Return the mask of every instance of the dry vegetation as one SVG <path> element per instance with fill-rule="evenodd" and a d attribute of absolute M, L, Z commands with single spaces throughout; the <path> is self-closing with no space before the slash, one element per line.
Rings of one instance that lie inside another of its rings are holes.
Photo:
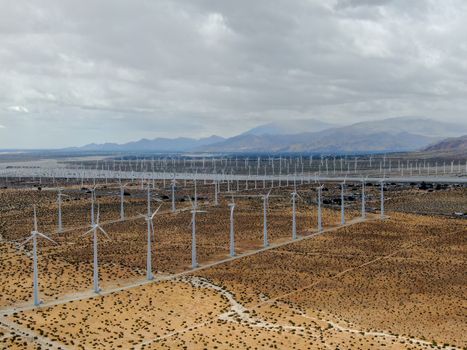
<path fill-rule="evenodd" d="M 15 241 L 23 240 L 31 229 L 31 202 L 38 203 L 41 231 L 50 233 L 56 226 L 56 192 L 8 189 L 0 191 L 0 199 L 9 205 L 0 209 L 1 258 L 0 273 L 0 307 L 4 308 L 0 321 L 0 348 L 23 349 L 48 348 L 37 341 L 44 338 L 63 348 L 80 349 L 180 348 L 197 349 L 265 348 L 326 349 L 415 349 L 441 346 L 467 348 L 465 317 L 467 295 L 465 286 L 467 221 L 460 219 L 392 212 L 387 220 L 360 223 L 168 280 L 138 286 L 136 282 L 144 280 L 146 251 L 146 224 L 143 219 L 104 224 L 112 239 L 99 241 L 100 273 L 104 290 L 131 283 L 136 284 L 132 288 L 91 298 L 92 258 L 91 239 L 80 237 L 86 227 L 50 234 L 59 244 L 55 246 L 43 241 L 39 244 L 39 260 L 41 297 L 46 303 L 58 298 L 55 305 L 15 312 L 9 311 L 12 306 L 31 302 L 32 283 L 30 245 L 19 251 Z M 169 213 L 170 203 L 164 196 L 169 192 L 158 190 L 164 202 L 161 213 L 154 221 L 156 234 L 153 250 L 153 267 L 160 277 L 187 270 L 190 264 L 191 235 L 189 211 Z M 229 220 L 227 205 L 230 198 L 222 197 L 219 207 L 212 206 L 212 186 L 200 186 L 200 205 L 209 212 L 197 216 L 198 259 L 202 265 L 227 257 Z M 253 198 L 236 198 L 235 224 L 237 253 L 248 252 L 262 247 L 262 199 Z M 419 210 L 412 205 L 418 200 L 421 208 L 456 210 L 467 209 L 466 188 L 444 190 L 436 204 L 431 204 L 431 192 L 417 190 L 405 191 L 389 187 L 387 193 L 388 207 Z M 277 244 L 291 239 L 290 189 L 274 189 L 270 203 L 268 215 L 270 241 Z M 63 206 L 65 228 L 89 225 L 89 194 L 76 188 Z M 309 235 L 316 229 L 316 207 L 307 202 L 316 195 L 307 185 L 299 189 L 304 200 L 297 203 L 298 234 Z M 119 218 L 119 199 L 116 190 L 102 189 L 100 193 L 101 222 Z M 145 193 L 137 186 L 133 186 L 126 197 L 128 217 L 145 212 Z M 360 216 L 359 187 L 349 185 L 347 195 L 356 197 L 348 201 L 347 220 Z M 336 226 L 340 223 L 339 205 L 324 206 L 323 215 L 325 227 Z M 378 188 L 367 188 L 369 212 L 378 208 Z M 36 334 L 36 340 L 2 325 L 2 318 Z M 323 192 L 326 199 L 339 198 L 338 186 L 330 186 Z M 183 196 L 192 192 L 188 189 L 179 191 L 177 208 L 188 208 Z M 61 302 L 62 297 L 77 292 L 76 300 Z M 252 194 L 265 192 L 261 190 L 249 190 Z M 407 203 L 402 195 L 407 192 Z"/>
<path fill-rule="evenodd" d="M 431 187 L 417 186 L 408 190 L 391 191 L 391 196 L 387 202 L 387 209 L 394 210 L 423 215 L 442 215 L 453 216 L 454 213 L 467 213 L 467 206 L 466 189 L 463 187 L 449 186 L 435 186 Z"/>
<path fill-rule="evenodd" d="M 39 240 L 39 257 L 40 285 L 43 299 L 47 301 L 72 292 L 89 290 L 92 283 L 92 237 L 82 237 L 90 221 L 89 193 L 73 192 L 73 194 L 63 206 L 64 233 L 49 234 L 59 245 L 54 245 L 44 240 Z M 30 203 L 38 203 L 39 229 L 43 232 L 53 232 L 57 226 L 56 192 L 46 191 L 28 191 L 8 190 L 1 193 L 12 208 L 3 212 L 2 217 L 7 224 L 5 236 L 6 242 L 2 244 L 2 264 L 0 268 L 2 279 L 0 306 L 29 301 L 32 289 L 23 286 L 32 286 L 32 274 L 31 244 L 19 249 L 17 244 L 28 237 L 32 225 L 32 209 Z M 108 220 L 117 220 L 119 212 L 119 200 L 117 196 L 112 197 L 101 195 L 99 199 L 102 225 L 112 238 L 99 237 L 99 258 L 102 287 L 132 282 L 145 274 L 147 229 L 145 219 L 118 221 L 105 224 Z M 174 214 L 170 213 L 170 203 L 165 201 L 154 221 L 155 235 L 152 249 L 154 271 L 165 274 L 185 271 L 191 265 L 191 229 L 189 225 L 191 218 L 189 211 L 181 211 Z M 218 207 L 212 206 L 212 193 L 200 194 L 200 206 L 206 208 L 209 212 L 197 215 L 197 241 L 198 261 L 202 264 L 228 257 L 229 237 L 229 214 L 226 202 L 231 198 L 223 198 Z M 236 250 L 238 254 L 261 248 L 263 243 L 262 199 L 254 197 L 250 198 L 237 198 L 237 208 L 235 212 Z M 275 197 L 271 199 L 268 215 L 270 242 L 279 242 L 291 239 L 291 212 L 289 196 L 286 191 L 284 199 Z M 297 203 L 297 229 L 299 233 L 308 234 L 316 228 L 316 208 L 305 203 Z M 138 188 L 133 188 L 134 197 L 126 199 L 126 216 L 133 217 L 144 212 L 146 203 L 145 192 Z M 323 208 L 323 222 L 327 227 L 339 224 L 339 213 L 329 208 Z M 187 208 L 188 202 L 177 202 L 178 208 Z M 349 210 L 348 218 L 356 217 L 356 212 Z M 73 224 L 81 228 L 69 229 Z"/>

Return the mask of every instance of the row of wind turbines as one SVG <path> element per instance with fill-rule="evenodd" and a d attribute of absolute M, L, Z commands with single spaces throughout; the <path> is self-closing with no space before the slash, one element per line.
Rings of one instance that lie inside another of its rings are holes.
<path fill-rule="evenodd" d="M 96 190 L 94 186 L 91 190 L 91 220 L 90 229 L 81 236 L 92 235 L 93 247 L 93 291 L 98 294 L 101 290 L 99 283 L 98 237 L 101 233 L 105 238 L 111 239 L 100 223 L 100 211 L 99 204 L 97 204 L 97 215 L 95 211 L 96 201 Z M 236 253 L 235 244 L 235 223 L 234 214 L 236 206 L 235 197 L 258 197 L 263 199 L 263 249 L 270 246 L 268 235 L 268 218 L 269 198 L 279 196 L 271 196 L 271 188 L 266 194 L 252 195 L 231 194 L 231 200 L 228 206 L 230 210 L 229 251 L 230 257 L 235 257 Z M 43 238 L 54 244 L 58 244 L 45 234 L 38 231 L 38 223 L 36 209 L 34 205 L 33 229 L 30 236 L 21 244 L 24 245 L 32 240 L 33 260 L 33 301 L 35 306 L 40 305 L 37 243 L 37 238 Z M 162 205 L 161 203 L 156 210 L 152 212 L 151 203 L 151 189 L 148 182 L 147 189 L 147 214 L 139 214 L 147 223 L 147 246 L 146 269 L 146 280 L 154 280 L 152 264 L 152 241 L 155 237 L 154 220 Z M 191 206 L 191 267 L 194 269 L 198 267 L 196 233 L 196 214 L 208 212 L 199 208 L 196 181 L 194 181 L 194 196 L 193 200 L 188 196 Z M 303 199 L 297 191 L 295 182 L 291 193 L 292 215 L 292 241 L 297 240 L 296 209 L 297 199 Z M 322 218 L 322 190 L 324 185 L 320 184 L 317 188 L 317 230 L 319 234 L 323 231 Z M 341 225 L 345 225 L 345 179 L 340 185 L 341 192 L 340 197 Z M 59 215 L 58 232 L 63 232 L 62 215 L 62 197 L 66 196 L 60 188 L 58 192 L 58 203 Z M 361 193 L 361 218 L 365 220 L 366 214 L 365 203 L 366 199 L 365 192 L 365 180 L 362 180 Z M 380 201 L 381 207 L 380 211 L 381 219 L 384 219 L 384 182 L 380 180 Z M 121 220 L 125 220 L 123 195 L 126 184 L 120 184 L 120 191 L 121 201 L 120 212 Z M 174 178 L 171 185 L 172 201 L 172 211 L 176 212 L 175 201 L 175 194 L 176 182 Z M 219 188 L 219 183 L 214 183 L 215 188 L 214 197 L 214 205 L 218 206 Z"/>
<path fill-rule="evenodd" d="M 233 180 L 246 177 L 248 180 L 258 182 L 268 176 L 273 178 L 281 184 L 294 177 L 305 179 L 315 176 L 322 177 L 363 176 L 396 177 L 403 179 L 410 177 L 426 177 L 431 179 L 457 177 L 464 177 L 467 173 L 467 160 L 438 160 L 414 159 L 384 156 L 377 159 L 372 156 L 338 157 L 321 157 L 316 158 L 299 155 L 298 157 L 265 157 L 239 159 L 235 157 L 217 158 L 213 157 L 205 158 L 160 158 L 128 160 L 107 159 L 97 160 L 95 164 L 89 161 L 85 163 L 69 162 L 60 167 L 34 167 L 28 168 L 11 166 L 5 167 L 0 167 L 0 177 L 7 186 L 23 179 L 29 179 L 42 185 L 43 179 L 51 179 L 54 184 L 60 179 L 66 179 L 66 183 L 73 182 L 80 183 L 84 186 L 85 181 L 105 181 L 106 184 L 113 179 L 141 179 L 142 183 L 146 179 L 169 179 L 172 173 L 183 174 L 186 180 L 189 174 L 196 176 L 201 175 Z"/>

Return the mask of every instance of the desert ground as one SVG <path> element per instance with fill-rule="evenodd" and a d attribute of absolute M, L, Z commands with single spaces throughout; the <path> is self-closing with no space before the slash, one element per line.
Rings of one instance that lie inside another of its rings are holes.
<path fill-rule="evenodd" d="M 292 214 L 291 199 L 292 186 L 272 189 L 268 211 L 268 235 L 271 245 L 263 250 L 263 200 L 260 196 L 270 190 L 252 182 L 237 192 L 235 215 L 236 258 L 229 258 L 229 203 L 233 198 L 222 183 L 218 206 L 214 204 L 213 185 L 198 183 L 198 208 L 207 212 L 196 214 L 198 269 L 191 270 L 191 218 L 189 196 L 193 198 L 193 184 L 177 186 L 177 212 L 171 213 L 169 184 L 154 183 L 152 209 L 162 205 L 154 220 L 152 263 L 155 280 L 145 281 L 147 226 L 140 214 L 146 212 L 146 190 L 139 183 L 129 184 L 125 191 L 125 221 L 120 221 L 119 187 L 115 184 L 99 184 L 96 190 L 101 225 L 110 236 L 99 235 L 99 265 L 101 294 L 92 293 L 92 238 L 83 234 L 90 226 L 90 186 L 64 185 L 63 220 L 64 232 L 57 232 L 57 192 L 45 184 L 40 188 L 11 186 L 0 190 L 0 252 L 0 349 L 152 349 L 175 348 L 198 349 L 263 348 L 294 349 L 389 349 L 466 348 L 466 245 L 467 221 L 453 214 L 467 211 L 467 189 L 463 187 L 424 188 L 419 186 L 388 184 L 385 192 L 386 216 L 382 221 L 379 215 L 379 186 L 367 186 L 366 220 L 361 219 L 360 184 L 346 185 L 346 226 L 340 228 L 340 184 L 326 184 L 323 190 L 323 232 L 317 232 L 316 184 L 299 184 L 297 188 L 297 241 L 291 241 Z M 32 261 L 30 244 L 22 245 L 32 228 L 32 204 L 36 204 L 40 231 L 50 236 L 57 244 L 39 239 L 38 258 L 41 307 L 32 306 Z"/>

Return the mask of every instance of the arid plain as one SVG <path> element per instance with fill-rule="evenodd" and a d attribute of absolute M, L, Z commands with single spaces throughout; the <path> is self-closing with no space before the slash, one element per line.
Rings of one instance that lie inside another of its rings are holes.
<path fill-rule="evenodd" d="M 99 236 L 99 263 L 102 292 L 98 295 L 92 292 L 92 239 L 81 235 L 89 229 L 90 219 L 89 191 L 78 186 L 64 186 L 63 218 L 64 232 L 57 234 L 57 192 L 45 186 L 41 189 L 7 188 L 0 191 L 2 205 L 0 221 L 1 246 L 0 287 L 0 349 L 148 349 L 171 348 L 201 349 L 260 348 L 297 349 L 386 349 L 466 348 L 466 244 L 467 221 L 452 214 L 467 211 L 467 189 L 462 187 L 449 186 L 432 190 L 411 186 L 388 185 L 386 192 L 386 218 L 379 218 L 379 187 L 367 187 L 366 220 L 361 219 L 360 186 L 349 184 L 346 189 L 346 226 L 340 228 L 339 184 L 327 184 L 323 194 L 323 232 L 317 232 L 316 188 L 313 184 L 298 185 L 297 216 L 297 241 L 291 242 L 291 187 L 273 188 L 267 213 L 270 247 L 263 249 L 263 202 L 260 195 L 268 191 L 259 188 L 240 191 L 241 197 L 236 197 L 235 222 L 236 258 L 229 258 L 229 202 L 233 199 L 222 187 L 218 206 L 214 205 L 213 186 L 198 184 L 199 208 L 207 212 L 196 215 L 198 269 L 191 270 L 191 234 L 188 195 L 193 196 L 193 187 L 177 189 L 177 213 L 170 211 L 170 190 L 157 182 L 153 191 L 153 208 L 163 204 L 154 221 L 152 258 L 155 280 L 146 282 L 146 221 L 137 215 L 146 211 L 146 190 L 137 183 L 128 186 L 125 198 L 125 221 L 119 221 L 120 205 L 117 186 L 99 185 L 97 191 L 101 224 L 111 237 Z M 32 261 L 30 244 L 20 245 L 32 229 L 32 203 L 37 205 L 40 232 L 49 233 L 57 245 L 40 239 L 38 255 L 41 307 L 32 307 Z"/>

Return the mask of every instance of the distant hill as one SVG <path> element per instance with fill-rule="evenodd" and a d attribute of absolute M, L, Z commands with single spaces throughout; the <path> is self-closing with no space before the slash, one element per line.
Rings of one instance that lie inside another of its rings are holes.
<path fill-rule="evenodd" d="M 186 138 L 181 137 L 172 139 L 168 138 L 142 139 L 137 141 L 121 144 L 113 143 L 95 144 L 95 143 L 86 145 L 81 147 L 77 147 L 66 149 L 72 151 L 113 151 L 117 152 L 130 151 L 147 151 L 170 152 L 178 152 L 189 151 L 193 149 L 209 145 L 223 141 L 226 139 L 214 135 L 209 137 L 200 139 Z"/>
<path fill-rule="evenodd" d="M 431 145 L 425 148 L 424 151 L 429 152 L 434 152 L 432 151 L 441 152 L 447 152 L 464 153 L 467 157 L 467 135 L 463 135 L 463 136 L 445 139 L 441 141 Z"/>
<path fill-rule="evenodd" d="M 296 134 L 306 132 L 316 132 L 331 128 L 336 126 L 336 125 L 324 122 L 314 119 L 301 119 L 297 120 L 290 120 L 275 122 L 260 125 L 245 132 L 240 135 L 255 135 L 259 136 L 264 135 L 281 135 Z"/>

